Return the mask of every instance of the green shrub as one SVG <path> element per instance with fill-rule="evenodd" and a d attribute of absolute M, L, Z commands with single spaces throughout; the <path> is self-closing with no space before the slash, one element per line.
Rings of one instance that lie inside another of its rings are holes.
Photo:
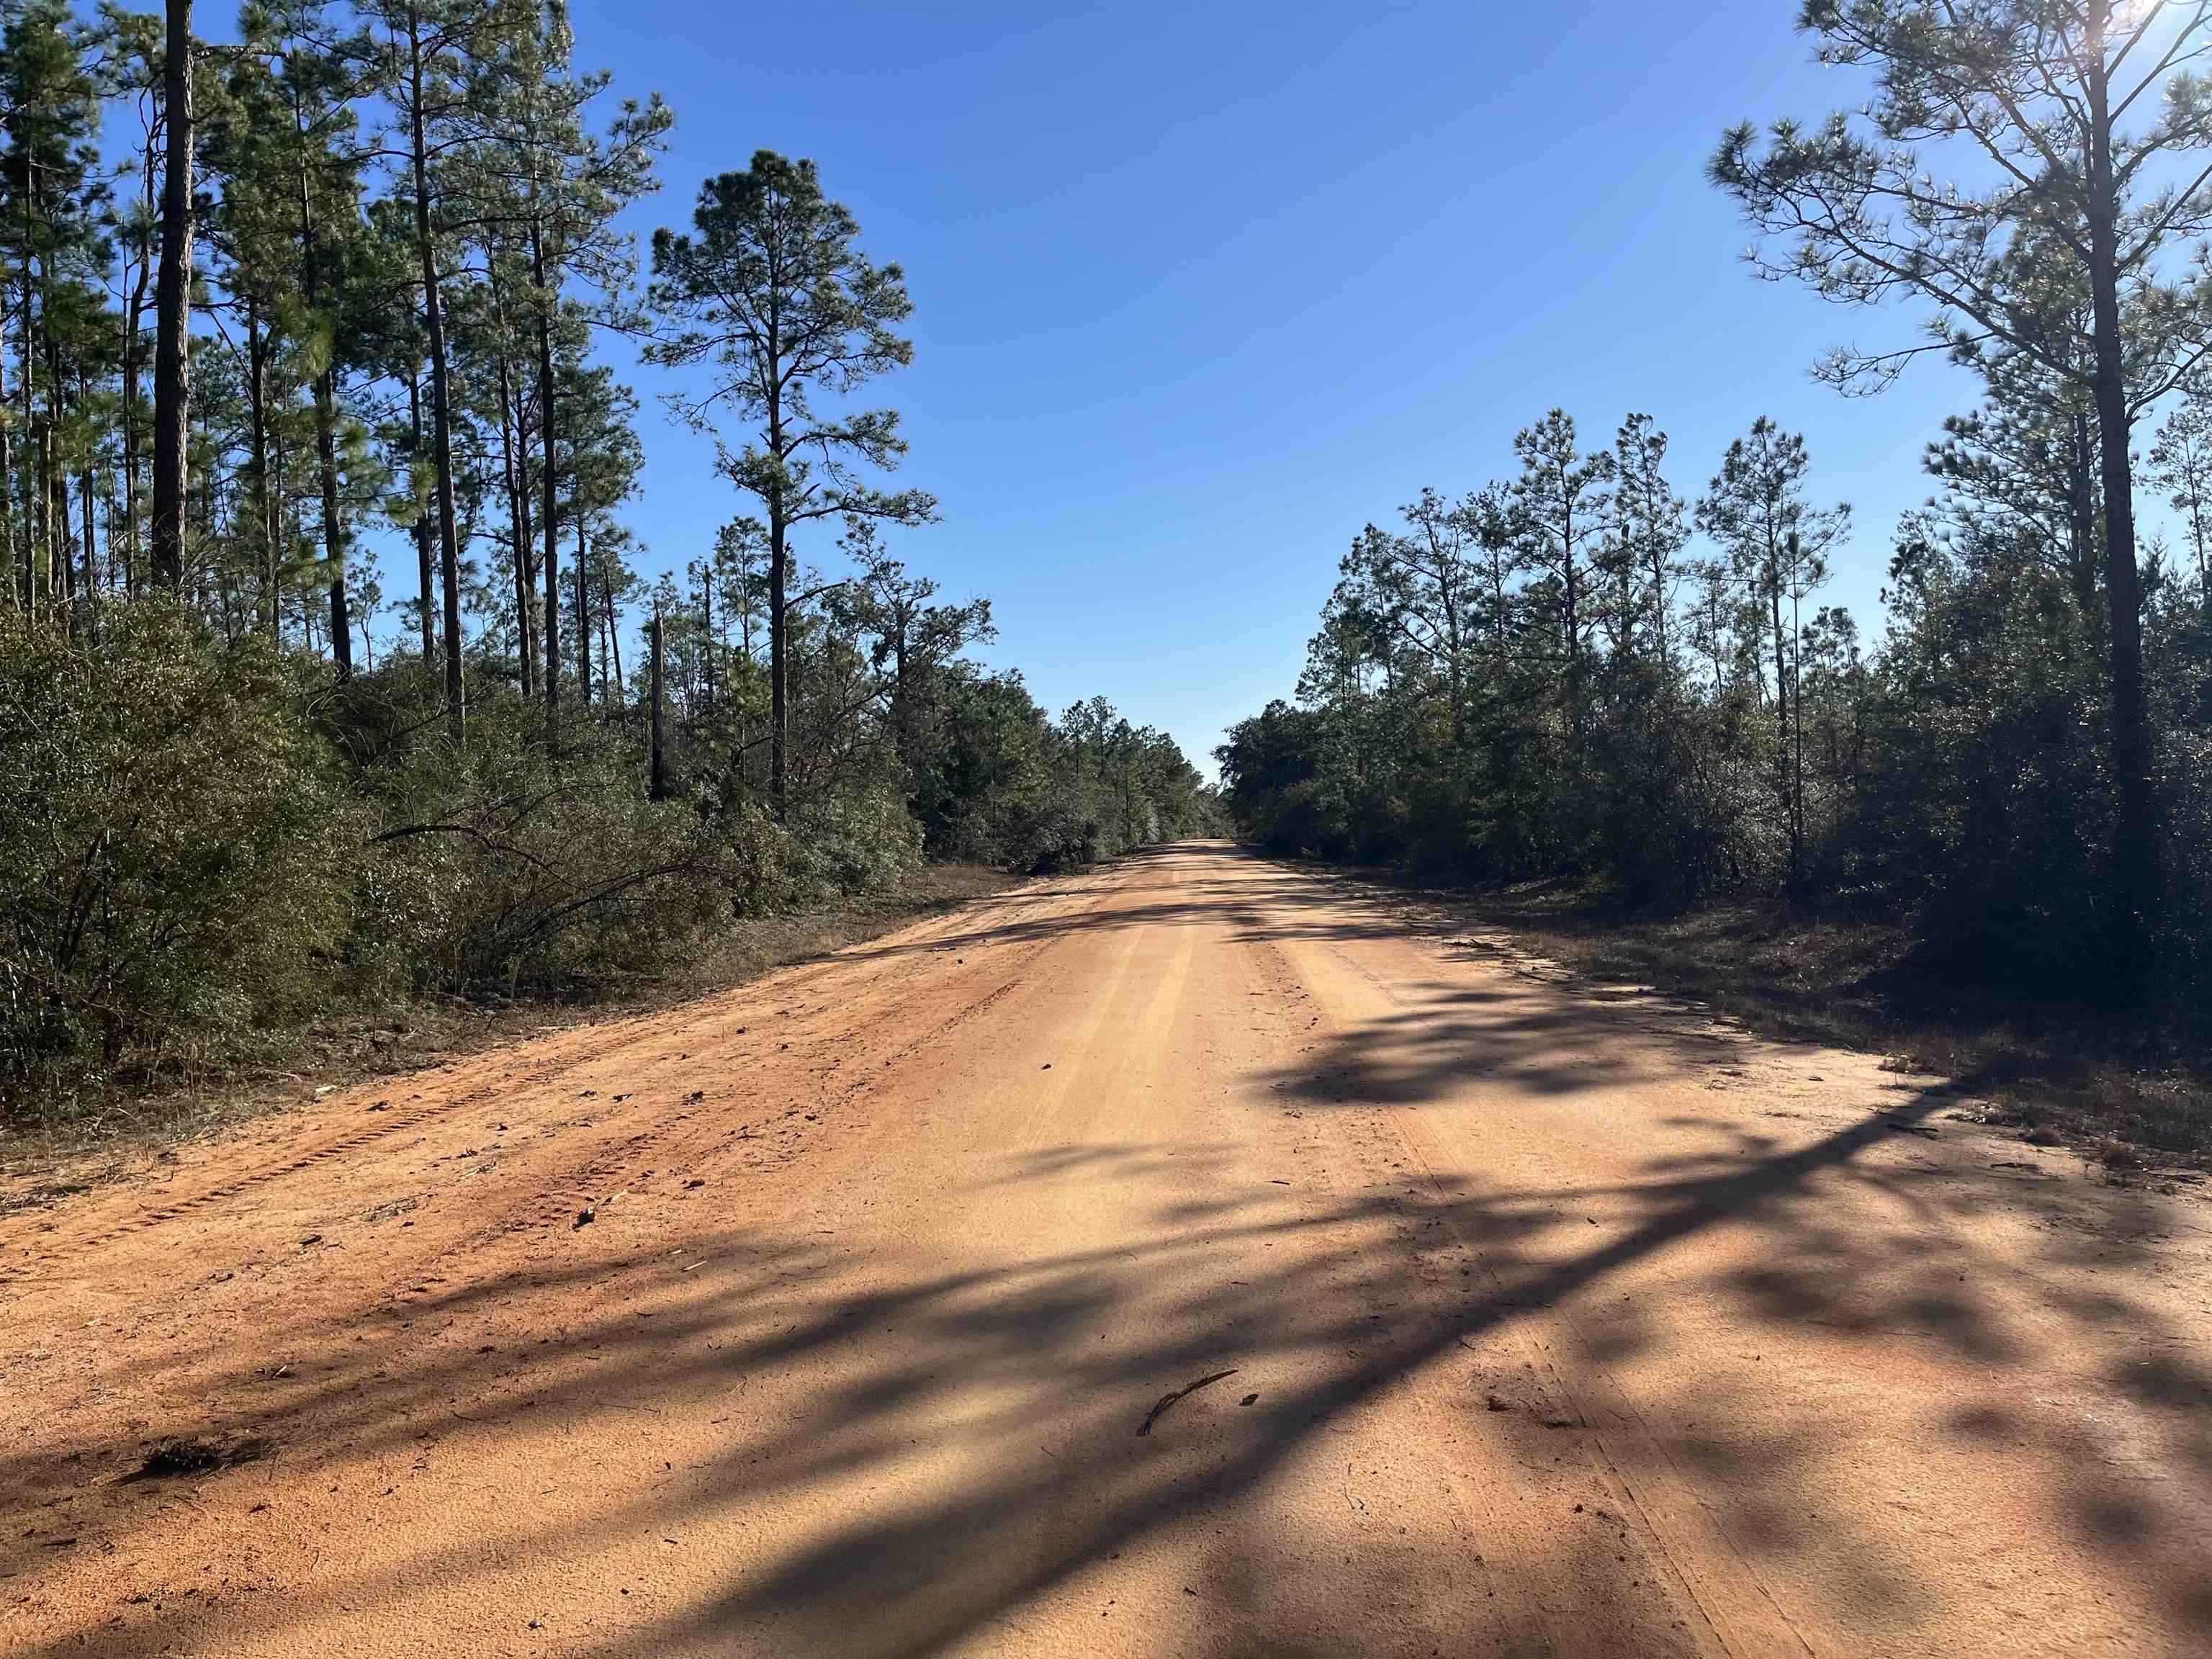
<path fill-rule="evenodd" d="M 49 1088 L 236 1054 L 324 994 L 348 909 L 340 800 L 299 712 L 298 688 L 280 657 L 255 641 L 225 647 L 183 607 L 149 602 L 114 609 L 101 637 L 0 611 L 0 1073 L 12 1100 L 31 1083 Z"/>
<path fill-rule="evenodd" d="M 490 689 L 472 699 L 467 742 L 456 748 L 437 716 L 442 691 L 414 659 L 341 686 L 323 715 L 337 749 L 353 760 L 349 785 L 365 819 L 345 963 L 355 994 L 374 1000 L 496 990 L 577 994 L 599 983 L 654 975 L 697 951 L 702 933 L 729 918 L 732 863 L 695 805 L 647 799 L 642 764 L 619 728 L 573 721 L 549 744 L 541 710 Z"/>

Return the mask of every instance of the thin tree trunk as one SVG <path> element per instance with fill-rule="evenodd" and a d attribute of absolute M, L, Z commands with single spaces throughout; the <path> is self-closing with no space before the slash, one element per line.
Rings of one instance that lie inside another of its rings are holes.
<path fill-rule="evenodd" d="M 1794 896 L 1802 884 L 1802 857 L 1790 775 L 1790 693 L 1784 654 L 1784 636 L 1781 615 L 1782 575 L 1779 552 L 1770 538 L 1768 552 L 1770 600 L 1776 670 L 1778 791 L 1789 839 L 1789 889 Z"/>
<path fill-rule="evenodd" d="M 781 815 L 785 800 L 787 759 L 787 532 L 779 489 L 770 496 L 769 632 L 771 682 L 769 793 L 774 808 Z M 772 446 L 780 443 L 780 422 L 771 440 Z"/>
<path fill-rule="evenodd" d="M 82 534 L 82 560 L 88 630 L 94 643 L 99 641 L 100 623 L 100 586 L 95 556 L 94 483 L 94 471 L 91 456 L 88 451 L 79 477 Z M 80 405 L 86 401 L 86 375 L 82 365 L 79 369 Z"/>
<path fill-rule="evenodd" d="M 184 522 L 187 480 L 186 399 L 188 385 L 187 343 L 193 222 L 192 179 L 193 115 L 191 88 L 192 0 L 166 0 L 165 116 L 167 149 L 162 207 L 162 242 L 156 295 L 157 325 L 152 561 L 155 582 L 173 591 L 182 581 Z"/>
<path fill-rule="evenodd" d="M 427 144 L 422 111 L 423 83 L 419 28 L 410 20 L 410 118 L 415 221 L 431 362 L 431 422 L 437 496 L 435 508 L 443 604 L 445 681 L 448 732 L 458 743 L 465 734 L 465 697 L 459 616 L 458 539 L 453 502 L 449 373 L 435 245 L 433 237 L 427 167 Z"/>
<path fill-rule="evenodd" d="M 1803 861 L 1806 836 L 1806 784 L 1804 744 L 1802 606 L 1802 586 L 1798 575 L 1802 546 L 1795 532 L 1789 541 L 1791 557 L 1791 629 L 1790 645 L 1793 752 L 1792 803 L 1792 847 L 1800 883 L 1805 879 Z"/>
<path fill-rule="evenodd" d="M 2076 408 L 2072 417 L 2070 466 L 2069 532 L 2072 544 L 2069 577 L 2084 628 L 2094 631 L 2097 617 L 2097 575 L 2094 490 L 2093 480 L 2096 466 L 2089 432 L 2089 412 Z"/>
<path fill-rule="evenodd" d="M 126 592 L 135 597 L 139 587 L 139 501 L 137 404 L 139 391 L 140 328 L 143 315 L 145 268 L 143 262 L 127 307 L 122 356 L 121 414 Z M 5 471 L 4 446 L 0 446 L 0 474 Z"/>
<path fill-rule="evenodd" d="M 710 565 L 701 580 L 703 620 L 702 646 L 706 665 L 706 707 L 710 710 L 715 706 L 717 699 L 715 637 L 713 604 L 713 572 Z M 902 684 L 904 665 L 902 658 Z"/>
<path fill-rule="evenodd" d="M 603 582 L 605 602 L 603 611 L 607 633 L 607 651 L 612 664 L 614 695 L 617 713 L 627 718 L 625 687 L 619 651 L 619 618 L 610 578 Z"/>
<path fill-rule="evenodd" d="M 41 451 L 44 507 L 49 526 L 49 555 L 52 591 L 58 596 L 65 623 L 74 627 L 80 597 L 69 544 L 72 538 L 68 480 L 59 447 L 63 424 L 63 375 L 59 341 L 50 324 L 43 343 L 47 368 L 45 434 Z"/>
<path fill-rule="evenodd" d="M 509 368 L 502 353 L 498 365 L 500 433 L 504 486 L 510 515 L 510 547 L 517 611 L 520 695 L 526 702 L 535 696 L 535 641 L 532 623 L 532 586 L 529 563 L 530 542 L 524 488 L 518 481 L 516 467 L 517 426 Z"/>
<path fill-rule="evenodd" d="M 771 684 L 770 795 L 775 810 L 781 815 L 786 798 L 788 737 L 788 677 L 787 608 L 787 527 L 782 521 L 780 492 L 771 504 L 771 544 L 769 578 Z"/>
<path fill-rule="evenodd" d="M 1586 719 L 1584 672 L 1580 629 L 1581 613 L 1580 572 L 1576 555 L 1574 522 L 1566 472 L 1563 466 L 1559 476 L 1562 503 L 1561 542 L 1571 732 L 1577 770 L 1583 764 Z"/>
<path fill-rule="evenodd" d="M 272 597 L 272 638 L 281 644 L 283 638 L 282 595 L 287 562 L 286 550 L 295 544 L 296 516 L 288 513 L 287 492 L 283 482 L 288 475 L 288 464 L 282 428 L 270 428 L 270 471 L 275 483 L 269 489 L 269 549 L 268 565 Z M 314 648 L 310 629 L 306 635 L 311 650 Z M 303 617 L 312 615 L 312 607 L 303 606 Z"/>
<path fill-rule="evenodd" d="M 650 757 L 649 794 L 656 801 L 666 799 L 664 744 L 664 631 L 662 617 L 657 605 L 649 626 L 650 674 Z"/>
<path fill-rule="evenodd" d="M 134 275 L 127 306 L 121 356 L 127 590 L 135 597 L 140 580 L 141 526 L 141 482 L 139 475 L 139 410 L 142 386 L 143 323 L 149 284 L 153 276 L 155 259 L 152 234 L 155 199 L 155 149 L 153 131 L 149 131 L 142 163 L 142 201 L 145 212 L 132 265 Z"/>
<path fill-rule="evenodd" d="M 781 817 L 785 805 L 788 742 L 787 593 L 787 507 L 780 481 L 771 486 L 767 503 L 770 520 L 769 605 L 771 702 L 769 788 L 772 809 Z M 782 360 L 780 313 L 773 305 L 766 319 L 767 357 L 772 370 L 768 380 L 768 433 L 769 453 L 780 463 L 788 460 L 781 398 Z"/>
<path fill-rule="evenodd" d="M 0 592 L 4 592 L 5 602 L 13 606 L 27 603 L 27 594 L 20 591 L 16 571 L 16 539 L 15 531 L 12 447 L 8 422 L 0 422 Z M 4 352 L 0 352 L 0 408 L 5 405 Z"/>
<path fill-rule="evenodd" d="M 591 702 L 591 654 L 592 620 L 589 602 L 588 561 L 586 556 L 586 520 L 580 509 L 577 523 L 578 546 L 576 572 L 577 639 L 579 698 L 587 709 Z"/>
<path fill-rule="evenodd" d="M 349 609 L 347 585 L 347 547 L 338 496 L 338 477 L 335 448 L 333 373 L 327 366 L 314 384 L 317 452 L 325 557 L 329 573 L 329 625 L 336 670 L 340 679 L 349 678 L 353 670 Z"/>
<path fill-rule="evenodd" d="M 66 548 L 68 528 L 65 502 L 61 512 L 56 512 L 57 436 L 51 410 L 40 434 L 40 502 L 44 536 L 47 592 L 50 603 L 66 626 L 70 619 L 73 585 Z"/>
<path fill-rule="evenodd" d="M 2124 979 L 2139 980 L 2148 970 L 2159 904 L 2159 861 L 2155 837 L 2152 749 L 2142 676 L 2141 600 L 2133 514 L 2130 434 L 2118 298 L 2117 204 L 2104 34 L 2109 6 L 2093 6 L 2087 91 L 2090 105 L 2090 274 L 2094 349 L 2093 389 L 2100 428 L 2108 605 L 2111 620 L 2112 754 L 2118 797 L 2112 854 L 2117 951 Z"/>
<path fill-rule="evenodd" d="M 412 527 L 418 556 L 422 657 L 427 667 L 435 653 L 434 605 L 431 521 L 427 512 L 418 514 Z M 424 449 L 424 433 L 421 406 L 419 371 L 411 369 L 409 377 L 411 442 L 410 454 L 419 459 Z"/>
<path fill-rule="evenodd" d="M 41 344 L 46 356 L 46 415 L 38 428 L 38 517 L 40 541 L 46 550 L 46 604 L 54 607 L 64 624 L 69 623 L 69 605 L 75 585 L 69 563 L 69 502 L 62 499 L 54 482 L 60 477 L 60 434 L 62 431 L 62 357 L 53 337 L 53 319 L 46 319 L 46 337 Z M 53 265 L 48 264 L 46 276 L 53 276 Z"/>
<path fill-rule="evenodd" d="M 248 350 L 247 400 L 249 423 L 250 483 L 261 558 L 265 627 L 273 641 L 279 634 L 277 538 L 270 488 L 265 386 L 267 351 L 254 298 L 249 290 L 246 297 L 246 321 Z"/>
<path fill-rule="evenodd" d="M 542 501 L 545 609 L 544 643 L 545 703 L 550 713 L 558 708 L 560 661 L 558 638 L 556 431 L 555 419 L 556 401 L 550 334 L 551 296 L 548 291 L 541 226 L 534 214 L 531 224 L 532 278 L 537 292 L 536 343 L 540 431 L 543 454 Z M 580 685 L 585 702 L 589 701 L 587 647 L 579 645 L 582 672 Z M 581 556 L 582 528 L 579 524 L 580 559 Z"/>
<path fill-rule="evenodd" d="M 91 480 L 89 471 L 82 471 L 79 477 L 82 524 L 79 570 L 76 579 L 79 602 L 84 611 L 88 636 L 96 642 L 98 638 L 99 602 L 92 514 Z M 65 501 L 68 492 L 68 482 L 64 476 L 58 485 Z"/>
<path fill-rule="evenodd" d="M 25 597 L 27 608 L 33 617 L 38 613 L 44 575 L 44 549 L 40 532 L 42 518 L 35 475 L 38 446 L 33 404 L 35 340 L 33 329 L 34 262 L 33 218 L 30 155 L 27 147 L 23 149 L 21 191 L 23 251 L 18 345 L 21 405 L 21 427 L 26 437 L 23 465 Z"/>
<path fill-rule="evenodd" d="M 339 502 L 335 441 L 335 367 L 325 359 L 313 380 L 313 392 L 325 557 L 329 574 L 329 627 L 335 667 L 339 679 L 349 678 L 353 668 L 347 584 L 347 548 Z M 317 240 L 307 162 L 307 135 L 303 113 L 295 95 L 294 102 L 301 253 L 302 292 L 309 313 L 314 313 L 319 299 L 319 278 Z"/>

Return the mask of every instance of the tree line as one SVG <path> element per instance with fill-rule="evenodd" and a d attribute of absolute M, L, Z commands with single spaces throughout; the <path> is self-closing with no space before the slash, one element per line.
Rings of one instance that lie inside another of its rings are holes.
<path fill-rule="evenodd" d="M 885 540 L 939 517 L 927 493 L 889 483 L 907 450 L 896 414 L 861 394 L 911 358 L 903 273 L 866 255 L 854 216 L 824 193 L 813 164 L 766 150 L 701 186 L 689 224 L 636 246 L 623 215 L 654 191 L 671 112 L 582 66 L 560 0 L 253 0 L 228 43 L 195 39 L 189 0 L 161 14 L 15 0 L 0 11 L 0 1088 L 32 1109 L 281 1054 L 310 1021 L 393 1016 L 427 996 L 588 995 L 685 970 L 739 919 L 888 892 L 928 857 L 1051 869 L 1211 823 L 1212 797 L 1171 740 L 1093 699 L 1049 717 L 1015 673 L 987 671 L 972 650 L 994 636 L 988 600 L 949 600 Z M 648 581 L 623 510 L 638 489 L 640 400 L 599 348 L 618 339 L 667 371 L 676 416 L 713 434 L 733 515 L 680 569 Z"/>
<path fill-rule="evenodd" d="M 1906 919 L 1934 959 L 1988 975 L 2123 995 L 2201 984 L 2212 933 L 2212 593 L 2206 538 L 2212 292 L 2191 250 L 2212 226 L 2212 88 L 2194 67 L 2212 43 L 2212 7 L 2071 0 L 1808 0 L 1798 17 L 1820 59 L 1861 76 L 1872 95 L 1830 118 L 1728 131 L 1709 170 L 1759 235 L 1750 257 L 1760 273 L 1853 305 L 1918 302 L 1927 336 L 1899 349 L 1835 351 L 1815 371 L 1846 392 L 1876 391 L 1930 352 L 1972 370 L 1984 395 L 1926 448 L 1932 495 L 1895 529 L 1878 640 L 1820 595 L 1850 517 L 1820 489 L 1803 439 L 1760 418 L 1729 447 L 1692 501 L 1669 477 L 1667 439 L 1649 416 L 1630 415 L 1607 446 L 1556 410 L 1518 434 L 1510 476 L 1457 495 L 1429 492 L 1356 539 L 1310 646 L 1297 696 L 1236 726 L 1219 753 L 1229 803 L 1242 832 L 1279 847 L 1498 878 L 1567 877 L 1640 901 L 1757 892 Z M 2143 532 L 2146 493 L 2172 506 L 2174 534 Z"/>

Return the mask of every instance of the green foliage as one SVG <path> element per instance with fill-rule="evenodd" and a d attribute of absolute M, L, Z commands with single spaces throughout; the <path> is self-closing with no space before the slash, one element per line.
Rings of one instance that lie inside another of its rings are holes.
<path fill-rule="evenodd" d="M 2100 665 L 2058 582 L 1978 551 L 1915 538 L 1899 549 L 1891 567 L 1892 628 L 1855 714 L 1863 730 L 1864 759 L 1843 785 L 1842 811 L 1824 854 L 1831 881 L 1847 888 L 1868 883 L 1917 915 L 1932 958 L 1977 977 L 2045 986 L 2079 978 L 2106 945 L 2101 864 L 2115 803 L 2106 755 Z"/>
<path fill-rule="evenodd" d="M 139 1074 L 167 1063 L 217 1063 L 251 1051 L 270 1027 L 296 1020 L 327 993 L 349 916 L 348 839 L 324 753 L 300 715 L 291 667 L 258 641 L 228 647 L 207 636 L 197 617 L 174 605 L 145 602 L 119 612 L 97 641 L 0 609 L 0 1078 L 11 1090 Z"/>
<path fill-rule="evenodd" d="M 743 919 L 885 901 L 930 857 L 1056 868 L 1215 823 L 1214 802 L 1174 744 L 1094 699 L 1050 721 L 1014 675 L 986 675 L 964 653 L 993 635 L 988 599 L 951 600 L 879 545 L 878 526 L 933 521 L 932 498 L 869 483 L 904 455 L 896 411 L 846 407 L 861 384 L 909 359 L 904 276 L 861 253 L 854 216 L 823 195 L 812 166 L 765 151 L 702 189 L 691 233 L 655 238 L 653 321 L 641 311 L 624 209 L 652 191 L 671 117 L 656 98 L 610 102 L 608 76 L 577 68 L 567 7 L 513 0 L 251 0 L 235 45 L 193 56 L 195 246 L 180 570 L 152 568 L 149 334 L 181 317 L 153 282 L 165 224 L 167 36 L 157 18 L 30 0 L 0 30 L 0 264 L 11 276 L 11 372 L 0 415 L 0 1079 L 14 1108 L 278 1060 L 310 1024 L 397 1016 L 429 999 L 591 998 L 696 975 Z M 762 508 L 653 583 L 622 513 L 643 464 L 635 394 L 592 356 L 595 329 L 650 337 L 649 362 L 708 368 L 708 398 L 758 428 L 720 451 L 721 471 Z M 383 617 L 378 549 L 397 560 L 404 617 Z M 660 659 L 637 636 L 650 606 Z"/>
<path fill-rule="evenodd" d="M 1640 902 L 1759 893 L 1911 920 L 1928 965 L 2026 989 L 2089 991 L 2122 981 L 2112 875 L 2122 809 L 2111 759 L 2107 616 L 2063 422 L 2021 422 L 1997 406 L 1951 426 L 1927 462 L 1944 493 L 1905 524 L 1890 572 L 1888 631 L 1869 656 L 1848 613 L 1810 603 L 1845 514 L 1812 506 L 1803 442 L 1761 420 L 1730 449 L 1696 515 L 1718 556 L 1689 563 L 1683 514 L 1660 471 L 1665 441 L 1641 416 L 1625 422 L 1609 468 L 1583 455 L 1557 411 L 1522 436 L 1522 477 L 1448 503 L 1433 491 L 1404 510 L 1408 533 L 1362 532 L 1310 646 L 1299 697 L 1238 724 L 1218 754 L 1238 833 L 1277 849 L 1499 880 L 1565 879 Z M 2182 572 L 2146 572 L 2167 915 L 2156 943 L 2169 985 L 2202 982 L 2212 908 L 2203 791 L 2212 736 L 2212 611 L 2193 544 Z M 2194 501 L 2184 421 L 2164 445 L 2179 506 Z"/>
<path fill-rule="evenodd" d="M 578 727 L 549 746 L 541 710 L 486 685 L 474 696 L 468 744 L 454 750 L 437 722 L 443 691 L 410 658 L 342 685 L 324 704 L 319 717 L 337 752 L 347 757 L 349 788 L 371 823 L 356 866 L 359 888 L 345 960 L 354 990 L 380 1000 L 496 989 L 570 995 L 669 970 L 728 916 L 728 853 L 695 810 L 647 799 L 635 747 L 623 734 Z"/>
<path fill-rule="evenodd" d="M 1210 796 L 1170 740 L 1132 726 L 1097 699 L 1049 722 L 1015 677 L 987 676 L 962 659 L 916 657 L 906 667 L 907 726 L 893 724 L 890 678 L 851 621 L 816 614 L 811 663 L 843 660 L 863 690 L 817 671 L 805 683 L 801 726 L 822 740 L 797 773 L 805 785 L 779 816 L 745 763 L 757 665 L 727 654 L 693 722 L 675 722 L 677 799 L 648 799 L 642 721 L 576 714 L 555 724 L 482 661 L 472 665 L 466 743 L 447 737 L 441 674 L 410 653 L 337 682 L 251 633 L 229 643 L 191 605 L 145 599 L 111 608 L 100 635 L 0 607 L 0 1078 L 18 1105 L 51 1101 L 74 1088 L 126 1087 L 278 1057 L 304 1025 L 338 1007 L 392 1012 L 427 998 L 595 997 L 691 973 L 738 918 L 866 903 L 897 893 L 929 854 L 1031 870 L 1073 865 L 1148 840 L 1212 828 Z"/>
<path fill-rule="evenodd" d="M 1923 351 L 1978 368 L 1991 390 L 1994 441 L 1968 442 L 1971 459 L 2012 463 L 1996 475 L 2075 473 L 2073 490 L 2045 495 L 2029 517 L 2069 516 L 2075 605 L 2085 613 L 2102 586 L 2108 768 L 2115 804 L 2107 843 L 2109 964 L 2115 982 L 2142 987 L 2155 964 L 2166 889 L 2160 830 L 2167 797 L 2147 672 L 2145 550 L 2136 527 L 2134 431 L 2140 416 L 2203 380 L 2208 286 L 2201 243 L 2212 225 L 2212 82 L 2199 65 L 2212 44 L 2212 8 L 2018 0 L 1805 0 L 1798 18 L 1820 62 L 1855 71 L 1854 106 L 1812 125 L 1779 119 L 1762 138 L 1749 122 L 1726 131 L 1707 169 L 1762 238 L 1748 256 L 1768 276 L 1792 276 L 1830 299 L 1867 304 L 1906 296 L 1930 307 L 1926 344 L 1882 352 L 1835 351 L 1820 372 L 1840 387 L 1878 390 Z M 2151 480 L 2191 490 L 2194 459 L 2164 443 L 2151 455 Z M 1793 871 L 1802 875 L 1802 831 L 1792 830 Z"/>

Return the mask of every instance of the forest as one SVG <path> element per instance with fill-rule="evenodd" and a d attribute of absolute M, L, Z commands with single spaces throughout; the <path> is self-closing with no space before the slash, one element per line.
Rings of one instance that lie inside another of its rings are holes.
<path fill-rule="evenodd" d="M 1092 697 L 1054 716 L 972 651 L 994 636 L 988 599 L 951 599 L 890 545 L 941 517 L 928 492 L 893 483 L 907 450 L 896 412 L 867 395 L 911 359 L 907 286 L 807 162 L 765 150 L 705 183 L 643 246 L 623 215 L 655 191 L 672 111 L 583 64 L 559 0 L 256 0 L 229 41 L 197 38 L 189 0 L 161 13 L 10 0 L 0 38 L 0 1117 L 52 1121 L 121 1094 L 283 1064 L 311 1024 L 390 1019 L 439 1000 L 585 1001 L 656 983 L 750 917 L 892 901 L 926 860 L 1051 871 L 1212 823 L 1212 794 L 1173 742 Z M 623 514 L 661 406 L 714 438 L 728 523 L 649 581 Z M 670 385 L 624 385 L 601 348 L 617 338 Z"/>
<path fill-rule="evenodd" d="M 1921 439 L 1926 502 L 1893 527 L 1853 523 L 1803 437 L 1751 410 L 1723 454 L 1682 458 L 1651 413 L 1590 428 L 1558 408 L 1529 421 L 1495 471 L 1424 491 L 1352 538 L 1295 694 L 1236 726 L 1219 753 L 1226 800 L 1241 833 L 1274 848 L 1496 882 L 1559 881 L 1620 906 L 1681 906 L 1749 897 L 1805 915 L 1875 917 L 1907 930 L 1918 968 L 1951 982 L 2201 1027 L 2212 942 L 2212 340 L 2198 258 L 2212 207 L 2199 157 L 2212 137 L 2200 8 L 2161 53 L 2144 46 L 2159 6 L 2081 73 L 2052 60 L 2073 8 L 1947 7 L 1942 28 L 1920 7 L 1814 2 L 1800 14 L 1818 62 L 1861 76 L 1869 101 L 1824 121 L 1732 128 L 1713 152 L 1709 177 L 1751 226 L 1757 275 L 1925 328 L 1916 343 L 1885 351 L 1832 350 L 1814 370 L 1846 394 L 1877 392 L 1928 354 L 1969 370 L 1981 397 Z M 1887 549 L 1882 617 L 1871 626 L 1823 597 L 1845 537 Z"/>

